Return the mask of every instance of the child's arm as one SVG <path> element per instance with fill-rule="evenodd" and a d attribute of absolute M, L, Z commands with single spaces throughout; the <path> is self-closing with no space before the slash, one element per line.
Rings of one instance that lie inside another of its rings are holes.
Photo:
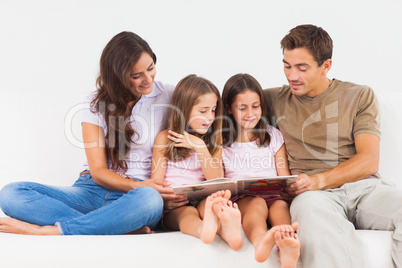
<path fill-rule="evenodd" d="M 168 141 L 167 136 L 167 131 L 165 130 L 159 133 L 156 137 L 154 143 L 152 159 L 152 164 L 151 179 L 159 181 L 164 181 L 166 169 L 167 160 L 164 156 L 164 152 Z"/>
<path fill-rule="evenodd" d="M 168 138 L 175 142 L 177 147 L 183 147 L 191 149 L 195 151 L 197 155 L 204 175 L 206 180 L 224 177 L 223 169 L 222 160 L 222 149 L 218 150 L 214 155 L 211 155 L 205 143 L 202 139 L 190 134 L 185 131 L 183 135 L 170 130 Z"/>
<path fill-rule="evenodd" d="M 284 143 L 274 155 L 275 159 L 276 170 L 278 175 L 281 176 L 291 175 L 289 169 L 287 156 L 286 151 Z"/>
<path fill-rule="evenodd" d="M 206 146 L 200 150 L 196 150 L 197 155 L 199 160 L 206 180 L 214 179 L 217 178 L 221 178 L 224 176 L 224 172 L 222 162 L 222 149 L 220 149 L 213 155 L 211 155 L 207 147 Z"/>
<path fill-rule="evenodd" d="M 274 157 L 275 157 L 275 161 L 277 173 L 280 176 L 284 176 L 291 175 L 290 172 L 288 162 L 285 145 L 283 144 L 277 152 Z M 294 197 L 287 192 L 289 191 L 285 191 L 280 193 L 283 199 L 290 202 Z"/>
<path fill-rule="evenodd" d="M 166 185 L 170 185 L 172 183 L 165 181 L 165 176 L 167 163 L 167 159 L 164 155 L 164 151 L 168 142 L 167 133 L 167 129 L 159 133 L 156 138 L 154 143 L 152 161 L 152 165 L 151 180 L 153 180 Z M 188 203 L 187 198 L 181 195 L 175 195 L 172 190 L 169 194 L 161 194 L 164 200 L 165 208 L 169 209 L 173 209 L 184 205 Z"/>

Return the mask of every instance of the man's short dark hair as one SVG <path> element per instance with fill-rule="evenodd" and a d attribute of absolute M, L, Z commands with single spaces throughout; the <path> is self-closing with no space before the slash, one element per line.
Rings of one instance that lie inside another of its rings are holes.
<path fill-rule="evenodd" d="M 323 29 L 314 25 L 306 24 L 308 25 L 300 25 L 290 30 L 288 34 L 281 40 L 281 46 L 282 50 L 292 50 L 298 48 L 305 48 L 312 54 L 319 67 L 328 59 L 332 59 L 333 44 L 332 40 L 328 33 Z"/>

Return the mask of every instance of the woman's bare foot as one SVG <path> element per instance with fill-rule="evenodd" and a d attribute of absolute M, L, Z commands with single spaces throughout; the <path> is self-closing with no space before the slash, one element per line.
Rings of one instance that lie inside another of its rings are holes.
<path fill-rule="evenodd" d="M 275 238 L 276 231 L 280 233 L 278 234 L 292 233 L 297 230 L 298 226 L 298 223 L 295 223 L 291 225 L 281 225 L 275 226 L 270 229 L 261 236 L 255 239 L 254 243 L 255 251 L 255 259 L 259 262 L 264 262 L 269 256 L 272 250 L 276 243 Z"/>
<path fill-rule="evenodd" d="M 131 232 L 127 233 L 128 234 L 151 234 L 156 232 L 154 231 L 152 231 L 148 226 L 145 226 L 141 227 L 141 228 Z"/>
<path fill-rule="evenodd" d="M 226 241 L 232 249 L 236 250 L 240 249 L 242 245 L 241 226 L 241 214 L 236 203 L 233 204 L 231 201 L 223 201 L 213 205 L 213 210 L 218 217 L 220 221 L 221 225 L 220 227 L 219 234 L 222 238 L 222 239 Z"/>
<path fill-rule="evenodd" d="M 211 243 L 214 239 L 218 229 L 219 225 L 219 220 L 217 216 L 213 211 L 212 208 L 215 203 L 225 200 L 223 195 L 228 194 L 224 191 L 219 191 L 211 195 L 206 198 L 202 228 L 200 237 L 203 242 L 207 244 Z"/>
<path fill-rule="evenodd" d="M 32 224 L 22 221 L 9 217 L 3 217 L 5 218 L 0 218 L 0 232 L 7 233 L 21 234 L 30 235 L 60 235 L 57 226 L 41 226 L 33 224 Z"/>
<path fill-rule="evenodd" d="M 300 243 L 298 239 L 298 237 L 296 233 L 288 233 L 282 234 L 278 230 L 275 234 L 275 240 L 276 244 L 280 250 L 279 251 L 282 268 L 296 268 L 297 263 L 300 253 Z"/>

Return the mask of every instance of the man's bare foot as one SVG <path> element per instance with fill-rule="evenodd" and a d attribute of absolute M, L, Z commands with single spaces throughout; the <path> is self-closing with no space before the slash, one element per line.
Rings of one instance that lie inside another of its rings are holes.
<path fill-rule="evenodd" d="M 60 234 L 58 230 L 57 226 L 41 226 L 33 224 L 32 224 L 22 221 L 9 217 L 3 217 L 5 218 L 0 218 L 0 232 L 7 233 L 21 234 L 28 235 L 58 235 Z"/>
<path fill-rule="evenodd" d="M 202 228 L 200 237 L 203 242 L 207 244 L 211 243 L 214 239 L 218 229 L 219 225 L 219 220 L 217 216 L 213 211 L 212 208 L 214 204 L 223 200 L 225 200 L 223 195 L 228 194 L 224 190 L 214 193 L 206 198 Z"/>
<path fill-rule="evenodd" d="M 221 225 L 220 227 L 219 234 L 222 238 L 222 239 L 226 241 L 232 249 L 236 250 L 240 249 L 242 245 L 241 226 L 241 214 L 237 204 L 230 201 L 223 201 L 213 205 L 213 210 L 218 217 L 220 221 Z"/>
<path fill-rule="evenodd" d="M 278 230 L 275 234 L 275 240 L 277 247 L 278 245 L 282 268 L 296 268 L 297 263 L 300 253 L 300 243 L 298 239 L 298 237 L 296 233 L 290 233 L 286 232 L 285 234 L 281 234 Z"/>
<path fill-rule="evenodd" d="M 295 230 L 294 228 L 298 229 L 298 223 L 294 223 L 296 224 L 288 225 L 281 225 L 275 226 L 270 229 L 261 236 L 255 239 L 254 243 L 255 251 L 255 259 L 259 262 L 264 262 L 269 256 L 272 250 L 276 243 L 275 240 L 275 233 L 278 232 L 281 234 L 289 233 L 293 233 Z"/>
<path fill-rule="evenodd" d="M 156 232 L 154 231 L 152 231 L 148 226 L 145 226 L 141 227 L 141 228 L 131 232 L 127 233 L 128 234 L 151 234 Z"/>

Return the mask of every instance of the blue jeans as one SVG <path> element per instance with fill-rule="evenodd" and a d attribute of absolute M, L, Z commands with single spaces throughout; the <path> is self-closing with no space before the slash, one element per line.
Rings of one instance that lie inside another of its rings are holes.
<path fill-rule="evenodd" d="M 0 207 L 5 214 L 16 219 L 42 226 L 47 225 L 57 225 L 62 235 L 114 235 L 127 233 L 138 229 L 144 226 L 155 228 L 161 217 L 163 209 L 163 200 L 158 192 L 150 187 L 140 187 L 125 193 L 110 191 L 94 183 L 90 174 L 84 174 L 70 187 L 49 186 L 31 182 L 17 182 L 6 185 L 0 192 Z"/>

